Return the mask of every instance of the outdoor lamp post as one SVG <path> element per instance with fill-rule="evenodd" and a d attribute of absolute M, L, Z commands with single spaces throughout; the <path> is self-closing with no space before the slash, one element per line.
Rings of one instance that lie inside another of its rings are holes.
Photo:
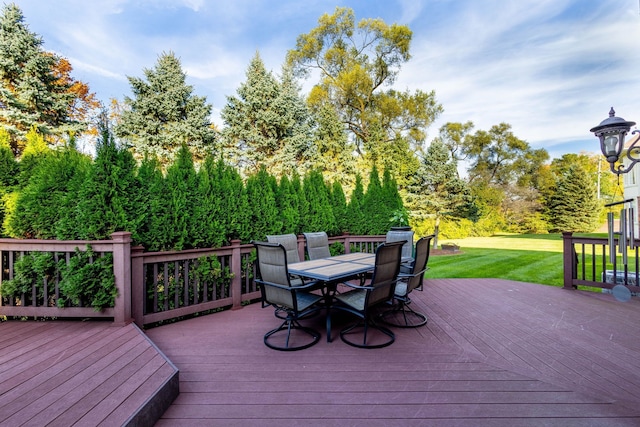
<path fill-rule="evenodd" d="M 599 125 L 590 129 L 600 141 L 601 151 L 609 163 L 612 172 L 619 175 L 629 172 L 635 164 L 640 161 L 640 147 L 636 146 L 640 140 L 639 138 L 631 144 L 626 153 L 627 158 L 632 161 L 626 169 L 620 164 L 617 168 L 615 164 L 618 160 L 624 147 L 625 136 L 636 123 L 631 121 L 625 121 L 623 118 L 615 117 L 615 112 L 612 106 L 609 113 L 609 117 L 601 122 Z M 634 130 L 632 134 L 640 132 L 639 130 Z"/>

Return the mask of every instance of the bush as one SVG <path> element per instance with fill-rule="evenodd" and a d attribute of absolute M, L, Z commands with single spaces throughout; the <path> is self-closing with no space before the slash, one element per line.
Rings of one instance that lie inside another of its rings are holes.
<path fill-rule="evenodd" d="M 105 254 L 96 258 L 91 246 L 87 245 L 86 251 L 82 251 L 76 248 L 75 254 L 66 264 L 63 259 L 60 266 L 61 278 L 59 285 L 61 295 L 57 302 L 59 307 L 63 307 L 68 303 L 84 306 L 91 306 L 97 311 L 114 306 L 117 290 L 113 273 L 113 257 L 111 253 Z"/>
<path fill-rule="evenodd" d="M 4 297 L 8 297 L 21 298 L 23 293 L 27 299 L 31 297 L 32 288 L 35 284 L 37 290 L 36 297 L 41 300 L 43 297 L 44 284 L 45 280 L 50 280 L 56 274 L 56 265 L 52 253 L 48 252 L 34 252 L 25 254 L 15 261 L 14 268 L 14 275 L 13 279 L 0 282 L 0 293 Z M 22 301 L 22 305 L 26 305 L 26 301 Z"/>

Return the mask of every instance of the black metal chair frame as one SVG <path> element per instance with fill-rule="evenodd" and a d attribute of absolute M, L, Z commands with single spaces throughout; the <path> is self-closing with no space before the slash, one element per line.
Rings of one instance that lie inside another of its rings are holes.
<path fill-rule="evenodd" d="M 342 341 L 349 345 L 360 348 L 381 348 L 392 344 L 395 340 L 395 334 L 387 328 L 376 323 L 372 312 L 375 308 L 393 300 L 395 286 L 400 269 L 402 245 L 406 242 L 399 241 L 386 243 L 377 247 L 374 272 L 368 285 L 357 285 L 348 282 L 344 284 L 353 289 L 342 294 L 334 296 L 336 303 L 330 307 L 354 314 L 360 318 L 357 322 L 340 330 L 340 336 Z M 378 344 L 367 344 L 367 338 L 371 329 L 376 330 L 387 336 L 388 339 Z M 364 292 L 364 301 L 363 310 L 349 303 L 350 297 L 360 297 Z M 363 330 L 362 343 L 354 341 L 346 337 L 361 329 Z M 382 271 L 389 267 L 389 271 Z M 385 265 L 389 263 L 393 264 L 391 266 Z"/>
<path fill-rule="evenodd" d="M 310 315 L 325 307 L 316 304 L 324 300 L 324 296 L 308 293 L 309 290 L 317 289 L 317 282 L 304 283 L 298 286 L 292 286 L 286 262 L 286 249 L 281 243 L 253 242 L 257 250 L 256 275 L 255 281 L 261 290 L 262 308 L 270 306 L 275 308 L 275 316 L 284 321 L 277 327 L 267 332 L 264 336 L 264 342 L 266 346 L 275 350 L 286 351 L 294 351 L 308 348 L 319 342 L 321 335 L 318 331 L 300 324 L 299 320 Z M 282 251 L 283 268 L 282 283 L 263 280 L 260 257 L 261 247 Z M 299 330 L 311 336 L 311 341 L 302 345 L 294 346 L 289 346 L 292 330 Z M 285 346 L 279 346 L 272 343 L 269 338 L 282 331 L 286 331 Z M 278 292 L 274 290 L 282 290 L 278 294 L 288 301 L 275 301 L 269 297 L 269 293 Z"/>
<path fill-rule="evenodd" d="M 403 282 L 407 285 L 398 293 L 398 286 L 394 295 L 393 303 L 393 308 L 383 312 L 379 315 L 380 320 L 388 325 L 401 328 L 414 328 L 426 325 L 428 321 L 428 317 L 424 313 L 416 312 L 411 306 L 410 293 L 414 290 L 423 290 L 424 275 L 428 269 L 427 265 L 430 253 L 430 242 L 436 236 L 431 235 L 420 238 L 416 243 L 415 250 L 415 261 L 410 273 L 400 273 L 398 277 L 398 283 Z M 400 314 L 402 321 L 398 322 L 391 319 L 397 319 Z"/>

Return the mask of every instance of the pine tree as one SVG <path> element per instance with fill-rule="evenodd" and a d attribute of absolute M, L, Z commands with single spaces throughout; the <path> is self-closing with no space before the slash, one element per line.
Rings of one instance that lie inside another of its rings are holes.
<path fill-rule="evenodd" d="M 62 80 L 55 74 L 60 58 L 43 50 L 43 41 L 41 37 L 29 31 L 20 8 L 13 3 L 4 6 L 0 20 L 0 106 L 0 123 L 11 135 L 11 148 L 16 156 L 21 156 L 25 136 L 34 125 L 40 134 L 60 136 L 70 131 L 82 130 L 85 126 L 70 117 L 71 107 L 78 94 L 72 93 L 70 83 Z"/>
<path fill-rule="evenodd" d="M 556 231 L 571 232 L 591 232 L 598 227 L 601 206 L 597 198 L 597 191 L 596 187 L 581 165 L 571 165 L 559 180 L 550 201 L 550 221 Z"/>
<path fill-rule="evenodd" d="M 461 212 L 470 202 L 470 192 L 465 182 L 458 177 L 456 160 L 450 157 L 450 152 L 442 141 L 436 140 L 431 143 L 424 156 L 420 167 L 416 173 L 409 181 L 406 195 L 407 207 L 413 217 L 417 219 L 423 219 L 427 216 L 435 217 L 435 232 L 436 236 L 433 240 L 433 245 L 437 248 L 440 220 L 446 216 L 454 216 Z"/>
<path fill-rule="evenodd" d="M 126 108 L 123 112 L 120 123 L 115 128 L 116 135 L 127 140 L 131 145 L 137 158 L 141 159 L 146 154 L 155 155 L 164 167 L 171 164 L 183 144 L 187 144 L 197 162 L 213 151 L 216 134 L 210 121 L 211 105 L 206 103 L 206 98 L 193 95 L 193 86 L 186 85 L 186 75 L 182 70 L 179 59 L 171 52 L 161 54 L 154 69 L 144 69 L 146 81 L 140 78 L 128 77 L 133 93 L 133 98 L 125 97 Z"/>
<path fill-rule="evenodd" d="M 324 177 L 329 183 L 338 180 L 344 185 L 353 186 L 355 176 L 356 162 L 353 154 L 355 149 L 354 145 L 349 143 L 343 124 L 341 123 L 337 113 L 330 105 L 323 105 L 315 114 L 317 125 L 314 136 L 317 153 L 315 168 L 322 170 Z"/>
<path fill-rule="evenodd" d="M 271 72 L 267 71 L 257 52 L 246 71 L 247 80 L 237 89 L 237 96 L 230 96 L 221 114 L 226 126 L 223 132 L 223 151 L 225 158 L 229 159 L 245 174 L 255 173 L 263 165 L 271 175 L 279 177 L 295 169 L 304 174 L 313 160 L 314 148 L 312 143 L 310 115 L 290 72 L 284 68 L 282 82 L 278 81 Z"/>

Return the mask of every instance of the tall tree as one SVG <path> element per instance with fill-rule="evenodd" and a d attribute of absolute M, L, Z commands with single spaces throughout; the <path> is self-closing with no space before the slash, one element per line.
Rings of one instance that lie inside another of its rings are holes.
<path fill-rule="evenodd" d="M 97 98 L 95 93 L 91 92 L 89 86 L 85 83 L 76 79 L 71 75 L 73 68 L 68 59 L 61 57 L 53 56 L 57 60 L 53 66 L 53 72 L 57 79 L 58 84 L 64 87 L 68 87 L 68 92 L 72 95 L 68 109 L 68 113 L 70 120 L 80 123 L 88 123 L 89 129 L 89 133 L 93 135 L 98 135 L 99 131 L 98 127 L 92 126 L 92 118 L 99 113 L 102 108 L 102 104 Z"/>
<path fill-rule="evenodd" d="M 613 201 L 616 196 L 621 196 L 624 191 L 618 176 L 609 172 L 605 160 L 601 154 L 586 153 L 568 153 L 559 158 L 553 159 L 550 166 L 550 173 L 557 179 L 564 175 L 571 165 L 580 164 L 586 172 L 588 177 L 597 187 L 601 199 L 605 201 Z"/>
<path fill-rule="evenodd" d="M 317 150 L 317 161 L 314 168 L 322 171 L 324 176 L 327 181 L 332 182 L 338 180 L 343 184 L 351 187 L 354 185 L 356 164 L 353 154 L 355 146 L 348 141 L 347 134 L 343 125 L 335 109 L 329 105 L 322 105 L 315 114 L 317 124 L 314 137 Z"/>
<path fill-rule="evenodd" d="M 427 149 L 418 172 L 414 175 L 406 189 L 407 206 L 413 217 L 418 219 L 429 216 L 435 219 L 435 237 L 432 245 L 437 248 L 440 221 L 445 216 L 457 216 L 464 206 L 471 202 L 470 192 L 465 181 L 458 177 L 456 160 L 450 157 L 450 151 L 444 143 L 438 140 L 434 140 Z"/>
<path fill-rule="evenodd" d="M 591 232 L 596 229 L 599 224 L 599 216 L 601 209 L 601 205 L 597 198 L 596 187 L 580 164 L 570 166 L 559 180 L 554 194 L 551 198 L 549 206 L 550 219 L 554 230 L 560 231 L 583 232 Z"/>
<path fill-rule="evenodd" d="M 393 84 L 403 63 L 410 59 L 410 44 L 413 34 L 407 26 L 395 24 L 389 25 L 380 19 L 363 19 L 356 25 L 353 9 L 337 7 L 333 15 L 325 14 L 319 19 L 317 27 L 297 38 L 296 48 L 288 52 L 287 59 L 299 76 L 308 76 L 312 72 L 319 72 L 320 80 L 311 91 L 308 102 L 314 111 L 319 111 L 324 105 L 330 105 L 338 114 L 342 123 L 349 132 L 356 151 L 361 156 L 368 156 L 370 160 L 389 163 L 393 169 L 406 163 L 416 149 L 420 149 L 426 135 L 426 129 L 441 112 L 442 108 L 436 101 L 434 92 L 415 91 L 412 95 L 409 91 L 383 90 L 383 86 Z"/>
<path fill-rule="evenodd" d="M 0 106 L 0 124 L 11 134 L 11 148 L 16 156 L 20 156 L 23 149 L 24 137 L 33 126 L 42 134 L 60 139 L 66 133 L 82 130 L 86 126 L 77 120 L 79 116 L 72 114 L 72 107 L 78 99 L 78 94 L 73 92 L 71 82 L 63 78 L 59 72 L 62 59 L 55 55 L 44 51 L 42 38 L 29 30 L 21 10 L 16 4 L 12 3 L 3 7 L 0 19 Z"/>
<path fill-rule="evenodd" d="M 115 129 L 116 136 L 127 140 L 139 160 L 147 154 L 155 155 L 163 166 L 169 165 L 176 157 L 183 144 L 187 145 L 197 162 L 213 151 L 216 134 L 210 119 L 212 106 L 206 102 L 206 98 L 194 95 L 192 86 L 186 84 L 186 75 L 182 70 L 180 62 L 173 52 L 160 54 L 154 69 L 143 69 L 146 80 L 135 77 L 128 77 L 134 98 L 125 97 L 125 108 Z"/>
<path fill-rule="evenodd" d="M 470 132 L 473 130 L 474 126 L 473 122 L 469 121 L 464 123 L 448 122 L 441 126 L 439 130 L 439 135 L 434 139 L 437 141 L 445 145 L 450 154 L 450 158 L 455 161 L 465 160 L 467 156 L 467 152 L 466 148 L 469 144 Z"/>
<path fill-rule="evenodd" d="M 512 183 L 525 183 L 525 177 L 529 176 L 534 169 L 545 163 L 549 157 L 545 149 L 533 150 L 526 141 L 522 140 L 514 135 L 509 124 L 503 123 L 492 126 L 489 131 L 480 130 L 470 137 L 464 139 L 462 153 L 470 163 L 468 171 L 470 183 L 476 180 L 485 180 L 494 185 L 502 185 Z"/>
<path fill-rule="evenodd" d="M 253 174 L 264 166 L 269 173 L 279 177 L 293 169 L 297 169 L 304 174 L 312 164 L 315 154 L 315 148 L 312 143 L 312 135 L 311 116 L 298 92 L 298 88 L 289 69 L 284 67 L 281 82 L 267 69 L 257 52 L 246 71 L 246 81 L 237 89 L 237 96 L 230 96 L 221 114 L 226 126 L 223 132 L 223 153 L 246 174 Z"/>

